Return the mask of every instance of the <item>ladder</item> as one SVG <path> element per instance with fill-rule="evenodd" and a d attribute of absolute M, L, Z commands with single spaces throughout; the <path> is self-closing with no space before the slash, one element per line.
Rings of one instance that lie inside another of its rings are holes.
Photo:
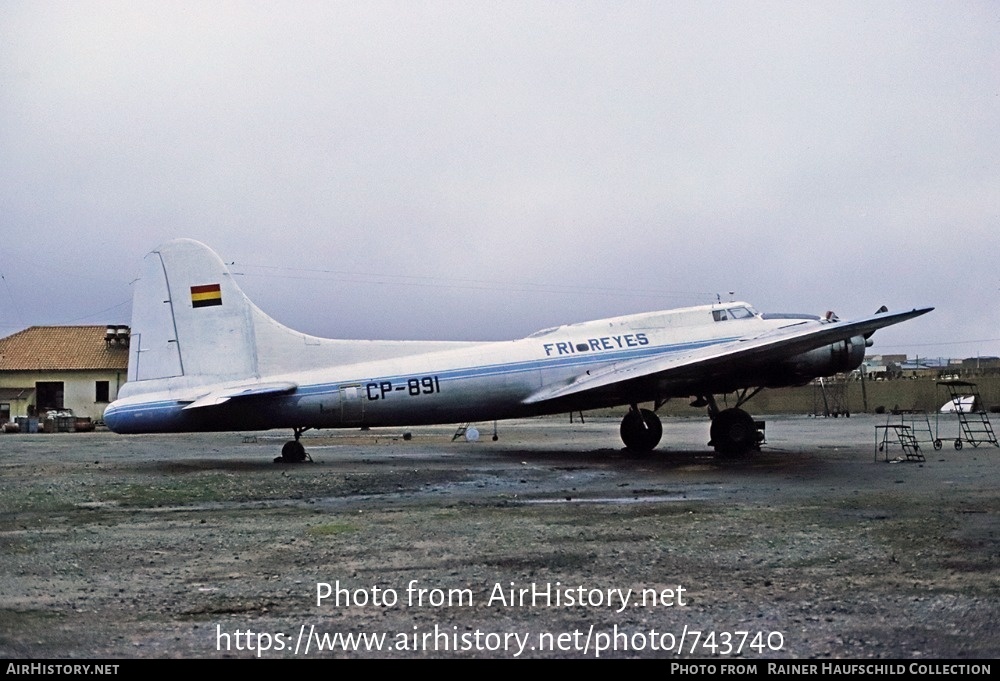
<path fill-rule="evenodd" d="M 940 382 L 936 385 L 947 388 L 950 398 L 950 404 L 955 405 L 955 410 L 960 426 L 960 434 L 954 443 L 955 450 L 963 449 L 963 441 L 975 448 L 982 444 L 991 444 L 1000 448 L 1000 446 L 978 391 L 977 384 L 965 381 L 954 380 Z M 972 406 L 961 399 L 972 397 Z"/>
<path fill-rule="evenodd" d="M 887 424 L 883 426 L 875 426 L 876 434 L 876 443 L 878 452 L 885 452 L 885 460 L 889 461 L 889 448 L 894 445 L 900 446 L 904 453 L 906 461 L 924 462 L 925 458 L 920 449 L 919 443 L 910 425 L 902 424 Z"/>
<path fill-rule="evenodd" d="M 473 427 L 471 422 L 467 422 L 467 423 L 460 425 L 457 429 L 451 440 L 453 442 L 467 435 L 468 430 Z M 491 438 L 494 442 L 499 440 L 497 422 L 496 419 L 493 423 L 493 433 Z M 472 430 L 476 430 L 476 439 L 478 439 L 478 430 L 474 429 Z"/>

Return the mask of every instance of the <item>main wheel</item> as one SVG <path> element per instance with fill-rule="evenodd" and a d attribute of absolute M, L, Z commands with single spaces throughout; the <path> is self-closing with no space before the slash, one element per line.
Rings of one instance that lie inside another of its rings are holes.
<path fill-rule="evenodd" d="M 713 420 L 710 428 L 711 444 L 717 453 L 727 456 L 733 456 L 743 454 L 756 447 L 758 442 L 756 426 L 752 417 L 746 412 L 737 408 L 731 408 L 719 412 Z"/>
<path fill-rule="evenodd" d="M 287 442 L 283 445 L 280 460 L 285 463 L 299 463 L 305 461 L 306 457 L 304 446 L 297 440 Z"/>
<path fill-rule="evenodd" d="M 630 410 L 623 419 L 620 428 L 620 433 L 622 441 L 629 450 L 639 453 L 645 453 L 654 449 L 662 437 L 662 425 L 657 415 L 649 409 L 641 409 L 637 412 Z"/>

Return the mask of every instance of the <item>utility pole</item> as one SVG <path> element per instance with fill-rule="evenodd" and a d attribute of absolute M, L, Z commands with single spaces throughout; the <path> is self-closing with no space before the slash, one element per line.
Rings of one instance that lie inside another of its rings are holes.
<path fill-rule="evenodd" d="M 863 400 L 863 412 L 867 413 L 869 412 L 866 388 L 866 368 L 863 363 L 860 368 L 861 387 Z"/>

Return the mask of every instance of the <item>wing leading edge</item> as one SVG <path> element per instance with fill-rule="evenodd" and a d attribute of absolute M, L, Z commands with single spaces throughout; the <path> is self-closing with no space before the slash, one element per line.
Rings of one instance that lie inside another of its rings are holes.
<path fill-rule="evenodd" d="M 818 326 L 805 322 L 799 322 L 755 337 L 742 339 L 678 354 L 662 355 L 616 363 L 602 369 L 581 374 L 568 382 L 544 387 L 524 400 L 524 404 L 535 404 L 639 379 L 667 380 L 688 378 L 701 372 L 714 371 L 727 364 L 774 361 L 793 356 L 828 344 L 858 336 L 866 336 L 881 328 L 899 323 L 930 312 L 933 308 L 928 307 L 897 313 L 881 313 L 849 322 L 834 322 Z"/>

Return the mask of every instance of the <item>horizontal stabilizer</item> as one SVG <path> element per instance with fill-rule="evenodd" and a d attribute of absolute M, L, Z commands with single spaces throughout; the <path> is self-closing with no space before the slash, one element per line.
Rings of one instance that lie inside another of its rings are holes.
<path fill-rule="evenodd" d="M 211 392 L 200 397 L 183 408 L 187 410 L 219 405 L 235 398 L 243 398 L 264 395 L 290 394 L 297 388 L 297 384 L 290 382 L 274 382 L 272 383 L 260 383 L 233 387 Z"/>

